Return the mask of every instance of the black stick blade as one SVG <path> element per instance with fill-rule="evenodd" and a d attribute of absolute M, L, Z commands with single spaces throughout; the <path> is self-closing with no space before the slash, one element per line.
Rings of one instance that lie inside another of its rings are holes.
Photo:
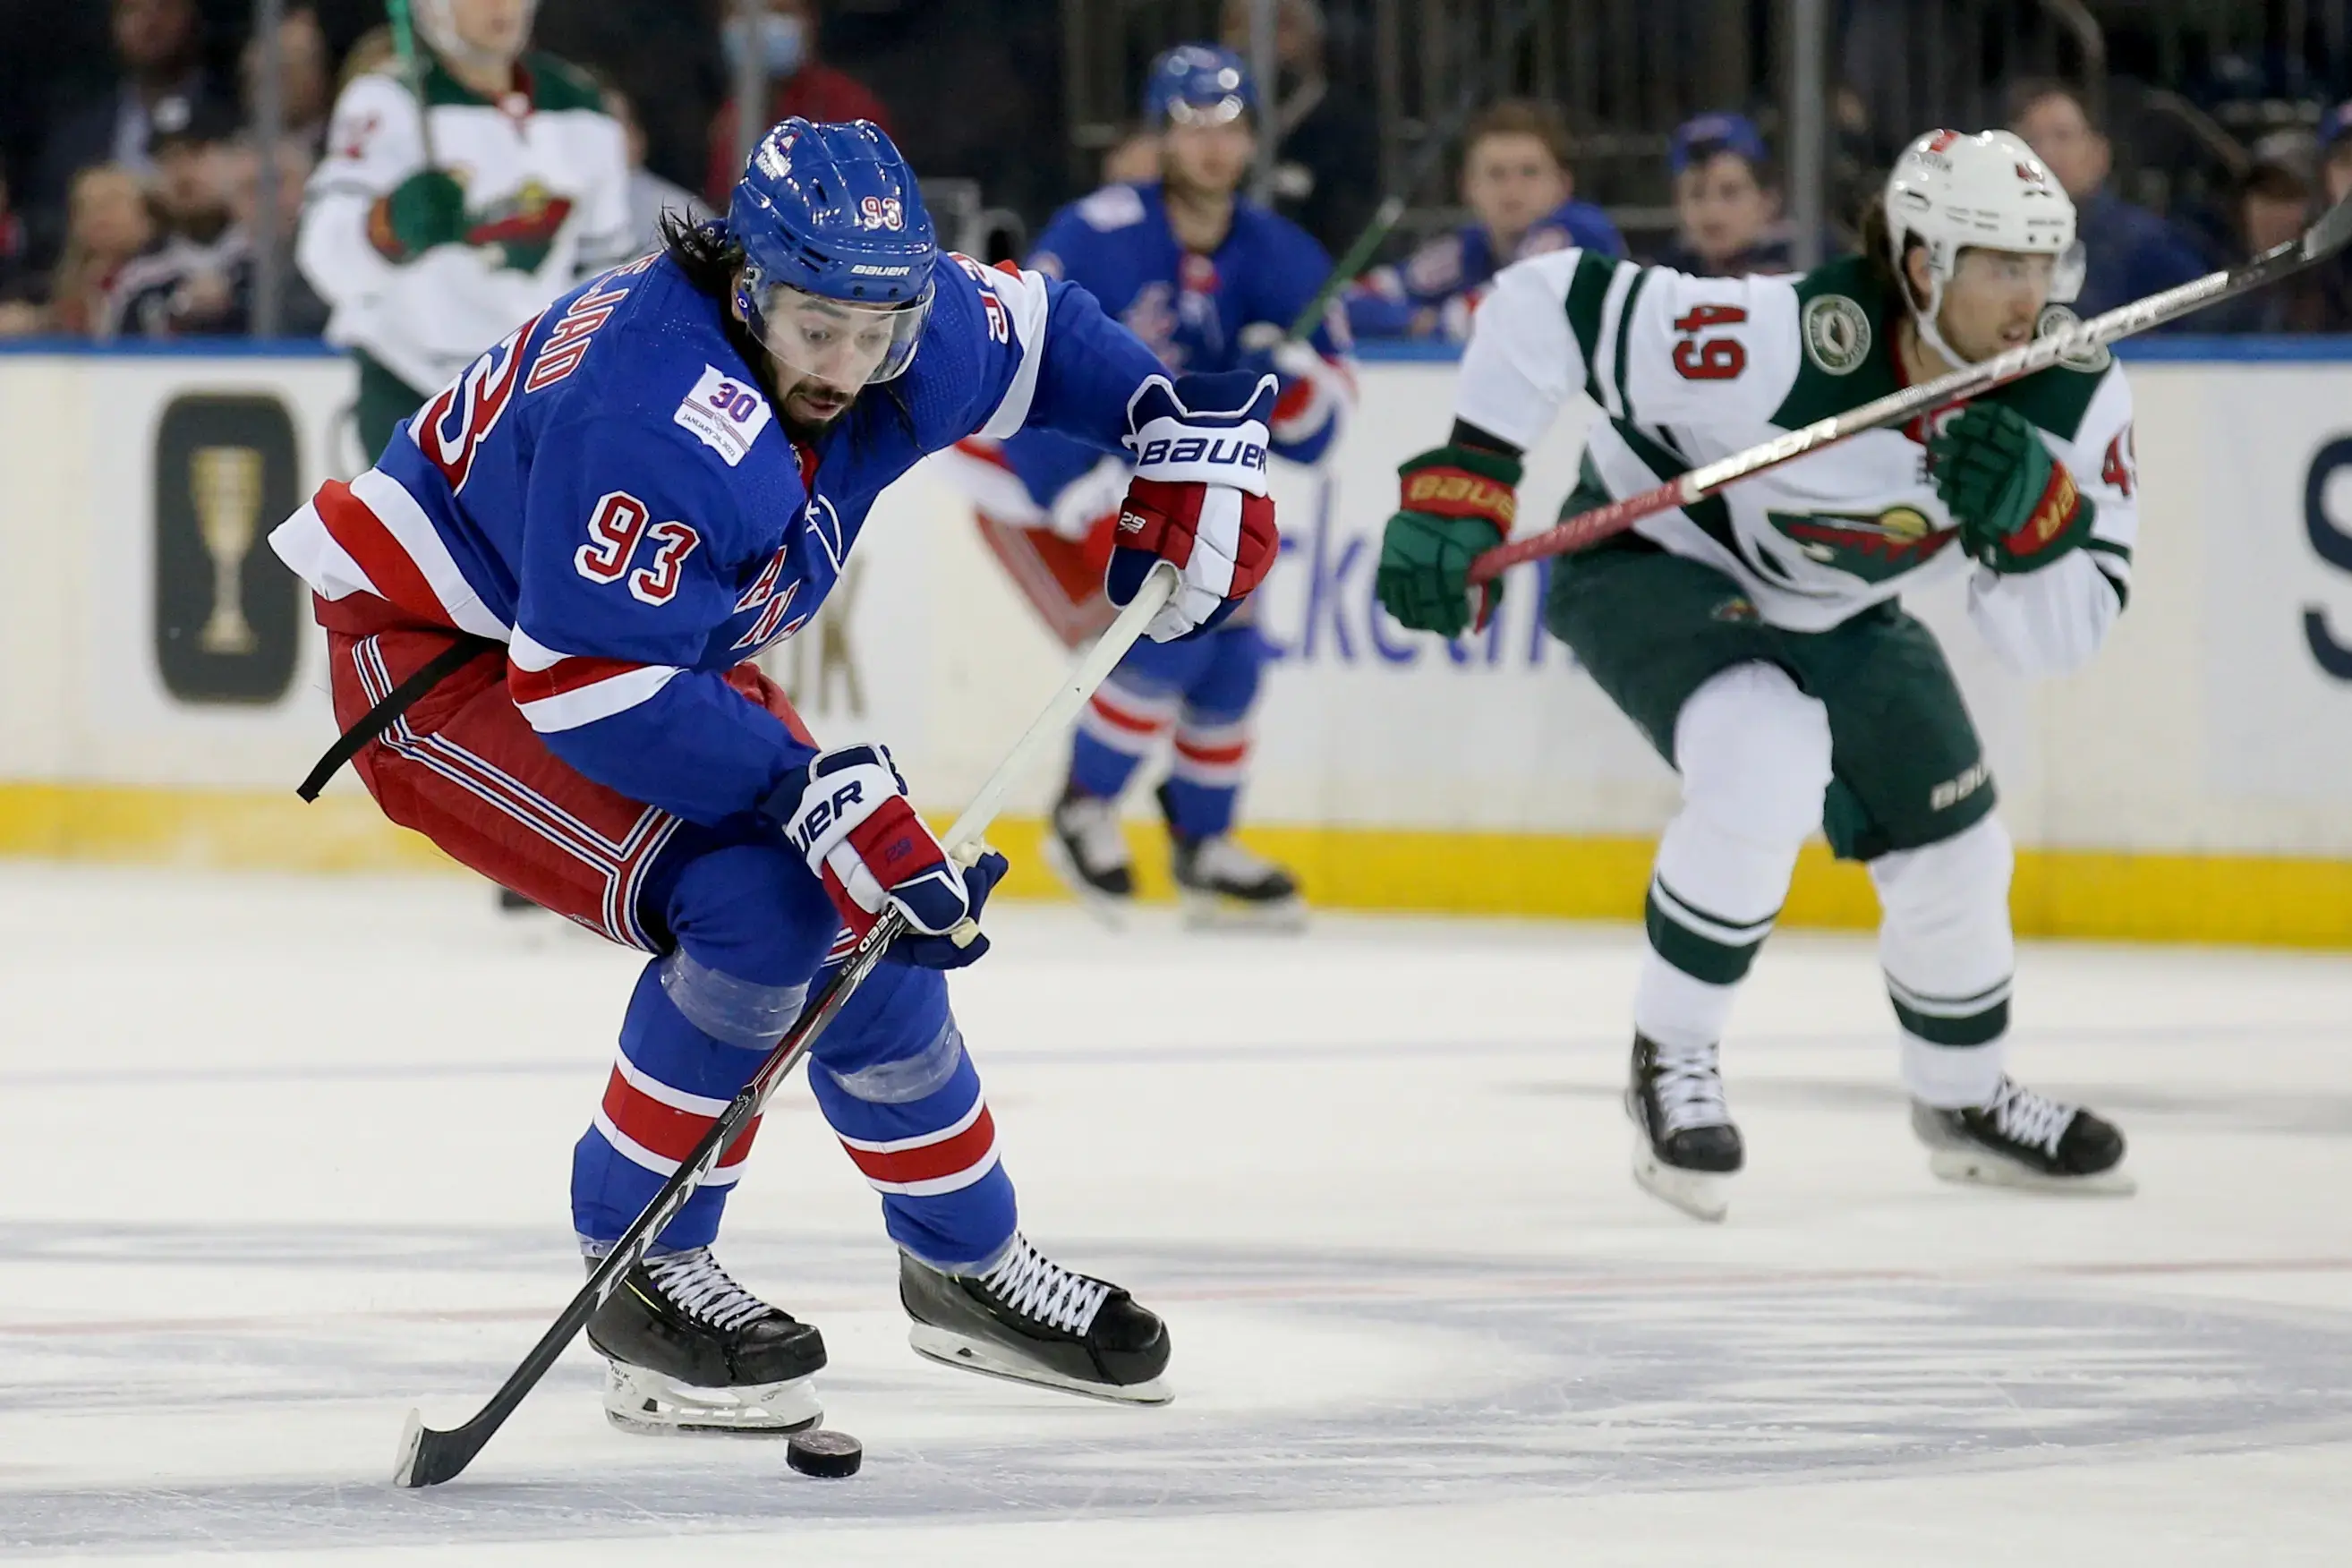
<path fill-rule="evenodd" d="M 397 1487 L 413 1489 L 436 1485 L 457 1477 L 469 1463 L 483 1445 L 488 1434 L 474 1435 L 471 1423 L 447 1433 L 424 1426 L 419 1410 L 412 1409 L 407 1415 L 393 1479 Z"/>

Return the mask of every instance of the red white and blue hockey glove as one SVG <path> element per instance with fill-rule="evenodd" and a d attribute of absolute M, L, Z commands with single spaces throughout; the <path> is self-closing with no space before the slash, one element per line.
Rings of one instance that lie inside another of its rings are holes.
<path fill-rule="evenodd" d="M 968 868 L 956 864 L 908 802 L 905 784 L 886 746 L 863 744 L 822 752 L 782 780 L 760 809 L 780 824 L 818 878 L 847 928 L 860 941 L 893 904 L 905 915 L 912 932 L 893 946 L 893 955 L 925 968 L 957 968 L 973 962 L 987 951 L 988 940 L 974 931 L 961 944 L 949 933 L 977 914 L 1008 865 L 1003 857 L 989 851 Z"/>
<path fill-rule="evenodd" d="M 1206 631 L 1224 619 L 1263 579 L 1279 550 L 1273 502 L 1266 493 L 1267 426 L 1277 393 L 1275 377 L 1236 374 L 1184 377 L 1181 391 L 1162 375 L 1148 378 L 1130 401 L 1128 445 L 1136 455 L 1137 468 L 1119 514 L 1105 588 L 1112 603 L 1123 606 L 1132 600 L 1154 565 L 1165 559 L 1181 572 L 1178 592 L 1146 629 L 1152 640 L 1164 642 Z"/>

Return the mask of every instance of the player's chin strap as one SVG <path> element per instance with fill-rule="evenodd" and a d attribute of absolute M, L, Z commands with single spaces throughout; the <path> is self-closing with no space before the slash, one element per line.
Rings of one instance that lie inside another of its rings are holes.
<path fill-rule="evenodd" d="M 412 707 L 460 668 L 486 654 L 505 648 L 499 641 L 453 630 L 454 642 L 404 679 L 337 739 L 297 788 L 298 795 L 306 803 L 314 802 L 335 773 L 370 742 L 377 739 Z"/>

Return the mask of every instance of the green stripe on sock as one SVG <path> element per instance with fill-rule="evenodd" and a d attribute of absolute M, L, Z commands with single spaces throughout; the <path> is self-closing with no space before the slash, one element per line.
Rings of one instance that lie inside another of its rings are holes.
<path fill-rule="evenodd" d="M 1987 1044 L 2001 1037 L 2009 1027 L 2009 1000 L 2005 998 L 1980 1011 L 1962 1016 L 1939 1016 L 1918 1012 L 1890 993 L 1890 999 L 1903 1029 L 1931 1045 L 1952 1047 L 1974 1047 Z"/>
<path fill-rule="evenodd" d="M 1645 924 L 1652 949 L 1673 967 L 1706 984 L 1733 984 L 1746 977 L 1763 939 L 1736 945 L 1718 942 L 1675 921 L 1659 904 L 1654 893 L 1645 899 Z"/>

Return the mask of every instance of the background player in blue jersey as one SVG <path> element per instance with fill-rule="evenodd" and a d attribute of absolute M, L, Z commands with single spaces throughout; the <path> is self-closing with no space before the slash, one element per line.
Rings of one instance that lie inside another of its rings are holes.
<path fill-rule="evenodd" d="M 1467 341 L 1472 311 L 1498 270 L 1519 258 L 1571 247 L 1609 257 L 1624 256 L 1625 243 L 1601 206 L 1576 197 L 1568 132 L 1557 110 L 1534 100 L 1514 100 L 1496 103 L 1475 119 L 1465 132 L 1460 177 L 1461 196 L 1475 221 L 1427 241 L 1400 265 L 1374 268 L 1350 288 L 1347 307 L 1350 327 L 1361 338 L 1412 337 Z"/>
<path fill-rule="evenodd" d="M 1183 583 L 1150 633 L 1175 639 L 1218 626 L 1262 575 L 1277 542 L 1264 479 L 1272 378 L 1171 378 L 1080 289 L 938 254 L 913 175 L 878 129 L 792 120 L 761 141 L 722 225 L 669 227 L 665 251 L 600 276 L 518 328 L 424 405 L 357 481 L 330 484 L 271 536 L 275 550 L 311 587 L 330 643 L 335 708 L 361 776 L 386 814 L 499 883 L 652 955 L 626 1010 L 613 1074 L 572 1165 L 572 1223 L 592 1258 L 611 1247 L 796 1018 L 822 972 L 895 906 L 913 928 L 814 1045 L 809 1079 L 825 1117 L 881 1198 L 917 1350 L 951 1363 L 1113 1397 L 1156 1401 L 1170 1342 L 1159 1320 L 1115 1286 L 1063 1269 L 1024 1240 L 978 1077 L 949 1007 L 943 973 L 986 951 L 965 922 L 1005 868 L 999 855 L 953 864 L 907 802 L 905 783 L 882 745 L 823 748 L 750 659 L 805 624 L 835 584 L 877 493 L 931 450 L 1034 426 L 1139 458 L 1108 587 L 1125 600 L 1160 558 L 1180 565 Z M 752 1135 L 747 1131 L 588 1327 L 611 1368 L 607 1414 L 630 1428 L 773 1431 L 814 1422 L 822 1338 L 729 1279 L 709 1250 Z"/>
<path fill-rule="evenodd" d="M 1306 343 L 1283 339 L 1328 277 L 1329 258 L 1302 229 L 1237 193 L 1254 160 L 1256 92 L 1238 56 L 1207 45 L 1184 45 L 1159 58 L 1146 80 L 1144 122 L 1160 132 L 1162 176 L 1158 183 L 1109 184 L 1055 216 L 1031 260 L 1038 270 L 1084 285 L 1176 372 L 1272 371 L 1282 389 L 1270 423 L 1275 456 L 1311 465 L 1329 450 L 1354 395 L 1344 322 L 1335 308 Z M 1232 836 L 1267 647 L 1246 612 L 1208 637 L 1182 644 L 1139 646 L 1098 691 L 1082 721 L 1045 855 L 1065 881 L 1099 910 L 1114 910 L 1133 898 L 1132 866 L 1118 820 L 1120 798 L 1139 767 L 1166 743 L 1172 755 L 1159 797 L 1171 837 L 1173 879 L 1196 921 L 1295 924 L 1304 913 L 1295 879 Z M 974 499 L 984 534 L 1055 630 L 1075 646 L 1110 617 L 1096 590 L 1128 477 L 1126 460 L 1042 429 L 961 444 L 950 470 Z"/>

